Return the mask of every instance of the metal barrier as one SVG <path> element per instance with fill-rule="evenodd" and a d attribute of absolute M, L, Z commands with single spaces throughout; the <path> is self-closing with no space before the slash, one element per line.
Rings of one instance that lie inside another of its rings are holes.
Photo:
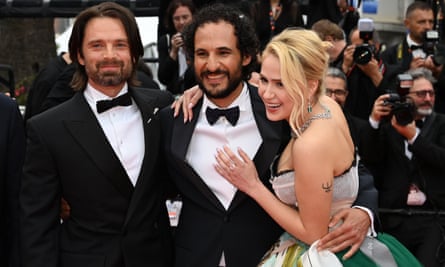
<path fill-rule="evenodd" d="M 413 215 L 419 215 L 438 216 L 445 216 L 445 211 L 441 210 L 433 211 L 435 210 L 428 210 L 408 209 L 393 209 L 379 208 L 379 213 L 391 214 L 398 215 L 404 215 L 408 216 Z"/>

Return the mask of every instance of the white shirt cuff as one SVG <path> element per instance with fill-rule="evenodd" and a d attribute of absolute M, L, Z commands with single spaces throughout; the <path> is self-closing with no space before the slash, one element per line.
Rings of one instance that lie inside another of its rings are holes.
<path fill-rule="evenodd" d="M 369 218 L 370 218 L 371 224 L 368 230 L 367 236 L 376 237 L 377 235 L 377 234 L 374 227 L 374 216 L 370 209 L 366 208 L 367 207 L 358 206 L 354 206 L 351 208 L 356 208 L 360 209 L 364 211 L 368 214 Z"/>
<path fill-rule="evenodd" d="M 379 127 L 380 122 L 379 121 L 375 121 L 371 116 L 369 118 L 369 122 L 372 128 L 374 129 L 378 129 Z"/>

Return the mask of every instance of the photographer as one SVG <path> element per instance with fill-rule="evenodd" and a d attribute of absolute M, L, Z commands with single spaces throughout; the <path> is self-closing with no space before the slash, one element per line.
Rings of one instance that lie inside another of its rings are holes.
<path fill-rule="evenodd" d="M 423 67 L 428 68 L 433 74 L 438 81 L 435 85 L 438 94 L 436 98 L 435 109 L 438 112 L 445 113 L 445 95 L 440 89 L 445 88 L 445 76 L 443 72 L 443 57 L 443 53 L 435 54 L 438 51 L 442 50 L 438 44 L 439 37 L 437 32 L 433 31 L 434 25 L 434 12 L 430 5 L 424 2 L 416 1 L 409 5 L 406 11 L 404 23 L 408 33 L 402 42 L 382 52 L 381 57 L 387 65 L 388 69 L 388 77 L 391 77 L 393 90 L 395 87 L 396 75 L 412 69 Z"/>
<path fill-rule="evenodd" d="M 434 78 L 431 71 L 425 68 L 418 68 L 407 72 L 409 79 L 403 79 L 398 95 L 385 94 L 376 99 L 370 118 L 369 142 L 373 144 L 373 149 L 371 158 L 373 164 L 378 167 L 375 177 L 375 184 L 379 192 L 379 210 L 383 230 L 393 235 L 413 253 L 424 266 L 433 267 L 441 265 L 445 259 L 444 254 L 440 252 L 441 245 L 444 241 L 445 221 L 445 196 L 444 192 L 445 182 L 443 175 L 445 169 L 445 115 L 433 112 L 435 93 L 433 88 Z M 410 82 L 407 87 L 402 84 L 406 82 Z"/>
<path fill-rule="evenodd" d="M 190 0 L 173 0 L 167 8 L 166 23 L 169 32 L 159 38 L 158 45 L 159 64 L 158 73 L 158 80 L 165 85 L 167 90 L 174 94 L 181 94 L 184 90 L 184 88 L 190 88 L 196 84 L 193 70 L 190 69 L 188 65 L 186 55 L 183 46 L 184 41 L 181 33 L 186 26 L 191 22 L 196 9 L 194 3 Z"/>
<path fill-rule="evenodd" d="M 349 94 L 345 104 L 345 109 L 355 116 L 367 120 L 371 112 L 374 101 L 380 95 L 384 93 L 387 86 L 386 77 L 386 67 L 383 61 L 379 57 L 379 44 L 378 37 L 374 30 L 373 22 L 369 19 L 359 19 L 358 28 L 354 28 L 349 35 L 350 43 L 343 52 L 343 59 L 340 64 L 341 68 L 347 76 L 348 82 Z"/>

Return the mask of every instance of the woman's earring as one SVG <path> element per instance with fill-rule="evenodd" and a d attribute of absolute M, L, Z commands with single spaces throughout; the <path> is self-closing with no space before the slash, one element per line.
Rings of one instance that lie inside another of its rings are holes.
<path fill-rule="evenodd" d="M 308 104 L 307 110 L 310 114 L 312 111 L 312 105 L 310 100 L 309 99 Z"/>

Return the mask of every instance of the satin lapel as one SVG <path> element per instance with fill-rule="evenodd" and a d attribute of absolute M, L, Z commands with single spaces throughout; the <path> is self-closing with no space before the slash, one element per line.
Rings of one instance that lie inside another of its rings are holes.
<path fill-rule="evenodd" d="M 253 160 L 260 178 L 263 182 L 265 184 L 269 187 L 270 174 L 269 169 L 274 157 L 279 153 L 283 142 L 285 145 L 287 142 L 286 138 L 290 136 L 288 130 L 285 126 L 284 122 L 272 122 L 267 119 L 264 105 L 258 94 L 257 88 L 249 86 L 250 97 L 256 123 L 263 141 L 256 154 Z M 238 190 L 230 206 L 229 210 L 233 209 L 243 201 L 248 196 Z"/>
<path fill-rule="evenodd" d="M 174 120 L 172 134 L 172 139 L 170 151 L 174 156 L 176 163 L 182 165 L 181 170 L 184 172 L 182 177 L 179 178 L 189 179 L 203 195 L 207 197 L 217 208 L 221 210 L 225 210 L 221 203 L 201 178 L 187 162 L 186 155 L 194 130 L 196 126 L 199 115 L 202 105 L 202 100 L 197 103 L 197 104 L 193 109 L 194 116 L 192 121 L 184 124 L 182 115 Z"/>
<path fill-rule="evenodd" d="M 125 225 L 135 212 L 137 207 L 136 203 L 140 200 L 141 196 L 146 188 L 149 187 L 150 179 L 156 179 L 156 177 L 145 175 L 148 173 L 152 173 L 154 167 L 157 160 L 160 143 L 160 133 L 159 112 L 161 107 L 154 105 L 157 99 L 133 88 L 129 88 L 129 92 L 136 103 L 141 113 L 144 132 L 145 152 L 141 168 L 127 214 L 125 223 Z"/>
<path fill-rule="evenodd" d="M 430 130 L 434 129 L 434 128 L 436 117 L 437 116 L 435 112 L 434 111 L 431 115 L 426 118 L 423 126 L 421 132 L 420 130 L 420 135 L 423 136 L 427 136 L 433 132 Z"/>
<path fill-rule="evenodd" d="M 172 145 L 171 150 L 174 156 L 184 160 L 185 162 L 186 153 L 192 137 L 192 135 L 196 126 L 202 105 L 202 100 L 197 103 L 197 104 L 193 109 L 194 116 L 191 122 L 183 123 L 183 113 L 181 112 L 180 116 L 174 120 L 173 125 L 171 145 Z"/>
<path fill-rule="evenodd" d="M 93 112 L 91 110 L 82 93 L 77 93 L 73 98 L 73 105 L 72 112 L 69 119 L 64 122 L 68 130 L 72 135 L 72 136 L 86 152 L 90 158 L 104 174 L 115 187 L 118 192 L 119 192 L 127 198 L 130 199 L 133 191 L 133 187 L 126 172 L 115 153 L 108 141 Z"/>

